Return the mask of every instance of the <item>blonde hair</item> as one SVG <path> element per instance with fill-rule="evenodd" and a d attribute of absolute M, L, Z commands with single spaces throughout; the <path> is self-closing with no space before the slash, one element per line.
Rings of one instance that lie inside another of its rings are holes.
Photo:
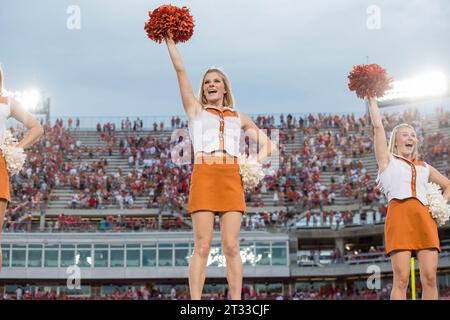
<path fill-rule="evenodd" d="M 399 130 L 399 129 L 406 128 L 412 129 L 415 133 L 415 129 L 411 125 L 404 123 L 403 123 L 394 127 L 390 136 L 388 149 L 391 154 L 396 154 L 398 155 L 397 147 L 395 146 L 396 142 L 397 134 Z M 415 147 L 413 150 L 413 157 L 417 157 L 418 155 L 418 142 L 417 142 Z"/>
<path fill-rule="evenodd" d="M 207 74 L 215 72 L 219 74 L 221 76 L 222 80 L 224 83 L 225 91 L 223 99 L 223 103 L 225 107 L 235 108 L 234 107 L 234 97 L 232 93 L 232 90 L 230 82 L 227 76 L 224 71 L 217 67 L 212 67 L 207 70 L 203 76 L 202 79 L 199 90 L 198 97 L 199 102 L 203 105 L 207 104 L 208 103 L 205 95 L 203 89 L 204 82 L 207 75 Z"/>

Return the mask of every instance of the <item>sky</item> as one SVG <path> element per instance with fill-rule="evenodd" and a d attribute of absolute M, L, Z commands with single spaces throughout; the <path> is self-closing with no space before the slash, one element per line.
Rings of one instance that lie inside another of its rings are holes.
<path fill-rule="evenodd" d="M 193 37 L 186 43 L 178 45 L 195 92 L 197 92 L 202 75 L 209 66 L 221 66 L 229 75 L 236 100 L 236 108 L 248 114 L 326 112 L 360 112 L 365 106 L 347 87 L 347 76 L 353 65 L 369 62 L 385 67 L 391 76 L 399 80 L 430 71 L 450 72 L 450 0 L 314 0 L 196 0 L 192 1 L 96 0 L 1 0 L 0 13 L 0 59 L 5 75 L 5 87 L 9 90 L 39 89 L 51 98 L 51 116 L 77 116 L 88 117 L 184 115 L 176 77 L 165 46 L 148 40 L 143 24 L 148 20 L 148 12 L 163 4 L 170 4 L 189 7 L 196 24 Z M 71 6 L 76 6 L 79 13 L 72 11 Z"/>

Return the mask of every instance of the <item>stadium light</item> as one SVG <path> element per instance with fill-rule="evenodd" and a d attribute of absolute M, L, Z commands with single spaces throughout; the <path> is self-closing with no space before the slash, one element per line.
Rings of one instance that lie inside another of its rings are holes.
<path fill-rule="evenodd" d="M 39 105 L 42 101 L 42 96 L 38 90 L 34 89 L 26 91 L 6 91 L 6 95 L 15 99 L 20 102 L 23 107 L 28 111 L 32 111 L 38 108 Z"/>
<path fill-rule="evenodd" d="M 35 110 L 41 100 L 41 94 L 35 89 L 32 90 L 19 92 L 20 96 L 16 98 L 23 106 L 26 109 L 30 111 Z"/>
<path fill-rule="evenodd" d="M 24 107 L 25 108 L 30 111 L 36 109 L 41 98 L 39 92 L 36 90 L 30 90 L 32 91 L 27 91 L 23 92 L 23 96 L 21 101 L 20 101 Z"/>
<path fill-rule="evenodd" d="M 383 97 L 377 99 L 380 106 L 386 106 L 397 105 L 406 103 L 419 102 L 444 97 L 450 95 L 449 82 L 446 76 L 441 72 L 433 72 L 422 75 L 413 78 L 400 81 L 396 81 L 392 82 L 393 88 L 387 91 Z"/>
<path fill-rule="evenodd" d="M 50 98 L 46 96 L 45 92 L 34 89 L 31 90 L 23 91 L 9 91 L 5 90 L 5 95 L 11 97 L 20 102 L 23 107 L 29 112 L 39 117 L 45 116 L 45 123 L 50 123 Z"/>

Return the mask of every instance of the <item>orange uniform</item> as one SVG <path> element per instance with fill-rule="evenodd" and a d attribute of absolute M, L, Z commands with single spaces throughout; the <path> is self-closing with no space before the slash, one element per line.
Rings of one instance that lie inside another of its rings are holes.
<path fill-rule="evenodd" d="M 417 251 L 423 249 L 437 249 L 440 253 L 440 247 L 437 224 L 430 212 L 425 191 L 429 176 L 429 169 L 427 164 L 418 160 L 409 161 L 401 157 L 396 156 L 392 156 L 388 168 L 380 176 L 385 175 L 381 179 L 381 186 L 388 195 L 389 200 L 386 219 L 384 228 L 385 232 L 386 254 L 389 256 L 393 251 L 400 250 L 406 250 L 411 251 L 414 257 Z"/>
<path fill-rule="evenodd" d="M 188 206 L 188 215 L 197 211 L 204 211 L 221 212 L 234 211 L 241 212 L 245 214 L 247 210 L 245 202 L 243 183 L 239 171 L 238 157 L 228 154 L 220 152 L 216 155 L 214 153 L 206 153 L 202 151 L 196 153 L 190 184 Z M 204 108 L 199 112 L 208 112 L 213 114 L 219 116 L 219 127 L 217 128 L 219 136 L 219 150 L 225 152 L 224 137 L 225 117 L 238 117 L 238 113 L 231 108 L 226 108 L 222 111 L 218 109 L 209 107 Z M 238 135 L 235 140 L 240 141 Z"/>

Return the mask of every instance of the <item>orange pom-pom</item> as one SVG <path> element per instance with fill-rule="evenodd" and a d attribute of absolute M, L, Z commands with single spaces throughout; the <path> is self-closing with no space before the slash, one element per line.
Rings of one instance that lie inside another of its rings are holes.
<path fill-rule="evenodd" d="M 149 11 L 149 21 L 146 22 L 144 28 L 149 38 L 154 41 L 160 43 L 171 34 L 175 43 L 188 41 L 192 37 L 195 24 L 193 18 L 190 14 L 188 8 L 184 7 L 180 8 L 172 5 L 163 5 L 152 11 Z"/>
<path fill-rule="evenodd" d="M 370 64 L 368 65 L 360 65 L 354 66 L 352 70 L 348 76 L 349 81 L 348 86 L 351 91 L 356 91 L 357 97 L 363 99 L 366 97 L 382 97 L 386 91 L 392 88 L 391 81 L 392 83 L 392 78 L 388 76 L 387 71 L 377 64 Z"/>

